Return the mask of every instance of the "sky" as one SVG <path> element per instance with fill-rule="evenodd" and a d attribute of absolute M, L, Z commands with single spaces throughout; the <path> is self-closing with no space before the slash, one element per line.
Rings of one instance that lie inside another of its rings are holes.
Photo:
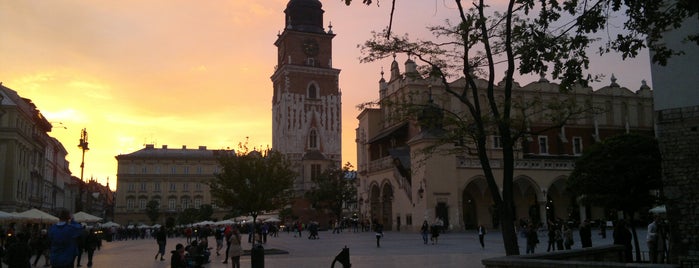
<path fill-rule="evenodd" d="M 276 62 L 276 48 L 273 44 L 284 25 L 284 11 L 288 0 L 245 1 L 241 0 L 212 0 L 208 1 L 168 0 L 83 1 L 79 0 L 0 0 L 0 82 L 32 101 L 54 127 L 49 134 L 61 141 L 67 151 L 72 175 L 80 177 L 81 150 L 77 147 L 83 127 L 87 130 L 90 150 L 86 152 L 84 178 L 92 178 L 115 189 L 117 168 L 115 156 L 141 150 L 146 143 L 173 148 L 207 146 L 208 149 L 237 148 L 239 143 L 249 140 L 249 145 L 266 148 L 272 144 L 272 83 L 270 79 Z M 343 163 L 350 162 L 356 167 L 355 129 L 359 112 L 355 105 L 377 99 L 381 67 L 388 73 L 392 59 L 371 63 L 361 63 L 358 45 L 371 38 L 373 32 L 388 26 L 391 0 L 378 1 L 379 5 L 364 6 L 359 0 L 347 7 L 342 0 L 324 0 L 324 26 L 331 24 L 336 36 L 333 40 L 333 66 L 341 70 L 339 81 L 342 98 L 342 139 Z M 408 33 L 412 37 L 429 38 L 428 25 L 437 25 L 456 14 L 450 0 L 403 1 L 397 0 L 392 31 L 399 34 Z M 651 85 L 648 57 L 646 52 L 635 59 L 623 61 L 619 56 L 595 57 L 591 64 L 591 72 L 608 75 L 615 74 L 620 85 L 636 90 L 644 79 Z M 525 86 L 539 77 L 519 77 L 516 81 Z M 604 81 L 591 86 L 597 88 L 610 84 Z M 401 69 L 406 56 L 398 56 Z M 495 9 L 502 1 L 491 1 Z"/>

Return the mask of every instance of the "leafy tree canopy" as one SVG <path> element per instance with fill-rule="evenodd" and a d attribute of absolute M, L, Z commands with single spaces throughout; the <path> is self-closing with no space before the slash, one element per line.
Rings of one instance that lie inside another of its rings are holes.
<path fill-rule="evenodd" d="M 269 149 L 262 151 L 248 151 L 246 149 L 236 153 L 223 153 L 219 155 L 219 162 L 221 166 L 221 172 L 217 174 L 210 185 L 212 197 L 218 205 L 256 217 L 260 212 L 279 209 L 288 204 L 292 193 L 293 181 L 296 175 L 287 159 L 280 152 Z"/>
<path fill-rule="evenodd" d="M 158 201 L 156 200 L 150 200 L 146 205 L 146 213 L 149 218 L 150 219 L 152 224 L 155 224 L 160 216 L 159 205 L 160 205 Z"/>
<path fill-rule="evenodd" d="M 568 189 L 578 195 L 584 196 L 584 201 L 596 205 L 617 209 L 631 215 L 640 208 L 651 206 L 656 199 L 650 194 L 651 190 L 659 190 L 661 186 L 661 157 L 657 141 L 652 137 L 636 134 L 626 134 L 609 138 L 588 148 L 576 162 L 576 166 L 568 181 Z"/>
<path fill-rule="evenodd" d="M 343 204 L 356 202 L 357 189 L 354 185 L 354 180 L 348 180 L 345 175 L 350 172 L 353 167 L 348 161 L 342 169 L 330 169 L 325 171 L 316 177 L 312 178 L 314 185 L 310 190 L 306 192 L 306 198 L 308 198 L 316 209 L 327 210 L 331 211 L 336 218 L 342 217 Z"/>

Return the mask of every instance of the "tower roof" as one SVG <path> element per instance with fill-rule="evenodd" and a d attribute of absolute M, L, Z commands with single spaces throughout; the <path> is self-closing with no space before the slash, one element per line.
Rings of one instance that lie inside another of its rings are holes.
<path fill-rule="evenodd" d="M 320 33 L 324 33 L 323 24 L 323 14 L 322 5 L 319 0 L 290 0 L 284 12 L 286 15 L 286 29 L 308 32 Z"/>

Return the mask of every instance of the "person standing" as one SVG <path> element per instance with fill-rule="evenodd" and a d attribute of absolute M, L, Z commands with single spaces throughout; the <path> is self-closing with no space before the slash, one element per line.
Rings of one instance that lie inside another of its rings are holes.
<path fill-rule="evenodd" d="M 632 246 L 631 242 L 632 238 L 632 234 L 626 227 L 626 222 L 623 220 L 619 220 L 615 226 L 613 232 L 613 244 L 618 245 L 624 245 L 624 258 L 625 262 L 633 262 L 632 253 Z"/>
<path fill-rule="evenodd" d="M 592 247 L 591 233 L 591 229 L 589 221 L 586 218 L 580 226 L 579 231 L 579 236 L 580 234 L 582 248 Z"/>
<path fill-rule="evenodd" d="M 155 237 L 158 245 L 158 251 L 155 255 L 155 260 L 159 259 L 158 258 L 158 255 L 160 255 L 160 261 L 165 261 L 164 257 L 166 245 L 167 235 L 165 231 L 164 227 L 160 227 L 160 228 L 156 233 Z"/>
<path fill-rule="evenodd" d="M 479 241 L 482 248 L 484 248 L 484 237 L 487 232 L 485 228 L 481 223 L 477 228 L 478 232 Z"/>
<path fill-rule="evenodd" d="M 375 226 L 376 244 L 378 249 L 380 246 L 380 240 L 383 236 L 383 226 L 382 224 L 377 222 Z"/>
<path fill-rule="evenodd" d="M 241 238 L 239 233 L 237 229 L 233 229 L 231 235 L 228 240 L 229 240 L 230 246 L 230 252 L 226 252 L 228 253 L 226 254 L 231 256 L 231 260 L 232 266 L 234 268 L 240 268 L 240 258 L 243 253 L 243 251 L 241 243 Z"/>
<path fill-rule="evenodd" d="M 528 227 L 525 232 L 526 242 L 526 254 L 532 253 L 531 254 L 535 253 L 535 250 L 536 246 L 539 242 L 538 235 L 535 227 L 531 224 L 529 224 Z"/>
<path fill-rule="evenodd" d="M 428 242 L 429 225 L 427 221 L 428 220 L 424 220 L 422 225 L 421 228 L 421 233 L 424 244 L 427 244 Z"/>
<path fill-rule="evenodd" d="M 223 245 L 224 233 L 224 229 L 222 226 L 218 226 L 215 230 L 214 237 L 215 237 L 216 245 L 216 255 L 219 256 L 220 256 L 220 250 L 222 249 Z"/>
<path fill-rule="evenodd" d="M 650 262 L 653 263 L 658 263 L 658 222 L 659 216 L 655 214 L 653 221 L 648 225 L 647 230 L 647 235 L 646 240 L 649 252 Z"/>
<path fill-rule="evenodd" d="M 181 244 L 177 244 L 175 250 L 170 252 L 172 253 L 171 260 L 171 268 L 186 268 L 187 264 L 185 258 L 185 249 L 183 245 Z"/>
<path fill-rule="evenodd" d="M 51 243 L 50 246 L 50 262 L 53 268 L 73 268 L 76 257 L 78 253 L 78 239 L 82 236 L 83 228 L 79 223 L 72 221 L 70 212 L 66 210 L 62 210 L 59 214 L 59 222 L 51 226 L 48 231 L 48 236 Z"/>
<path fill-rule="evenodd" d="M 29 236 L 24 233 L 19 233 L 15 236 L 9 237 L 7 244 L 8 244 L 7 249 L 5 253 L 5 257 L 8 268 L 30 268 L 31 266 L 30 260 L 32 255 L 32 251 L 29 245 Z"/>
<path fill-rule="evenodd" d="M 573 233 L 571 228 L 566 224 L 563 224 L 563 228 L 564 244 L 566 250 L 572 249 L 571 248 L 574 243 Z"/>

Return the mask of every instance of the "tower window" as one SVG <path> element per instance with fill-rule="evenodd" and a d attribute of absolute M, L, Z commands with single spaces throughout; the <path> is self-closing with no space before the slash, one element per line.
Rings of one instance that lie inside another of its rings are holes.
<path fill-rule="evenodd" d="M 307 97 L 310 99 L 317 99 L 319 94 L 318 93 L 318 89 L 315 84 L 310 84 L 307 91 Z"/>

